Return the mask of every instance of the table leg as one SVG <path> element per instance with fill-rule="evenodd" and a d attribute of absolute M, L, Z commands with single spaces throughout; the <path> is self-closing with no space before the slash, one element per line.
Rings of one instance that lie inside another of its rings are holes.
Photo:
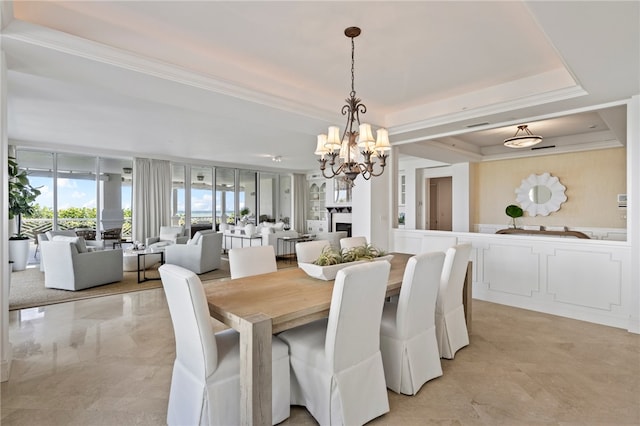
<path fill-rule="evenodd" d="M 262 314 L 257 314 L 244 318 L 240 318 L 239 330 L 240 334 L 240 385 L 241 425 L 263 425 L 267 426 L 272 424 L 272 398 L 271 394 L 272 378 L 272 352 L 271 348 L 272 326 L 270 318 Z"/>

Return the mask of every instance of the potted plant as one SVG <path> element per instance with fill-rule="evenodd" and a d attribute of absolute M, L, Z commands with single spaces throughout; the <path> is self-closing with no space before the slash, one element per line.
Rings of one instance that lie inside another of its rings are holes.
<path fill-rule="evenodd" d="M 9 258 L 13 263 L 13 271 L 25 270 L 28 257 L 30 240 L 28 236 L 22 233 L 22 215 L 32 215 L 35 211 L 34 201 L 40 194 L 40 190 L 32 186 L 29 182 L 27 172 L 19 169 L 18 165 L 14 157 L 9 157 L 8 162 L 8 171 L 9 179 L 8 183 L 9 213 L 9 219 L 16 221 L 16 226 L 17 232 L 12 235 L 9 239 Z"/>
<path fill-rule="evenodd" d="M 404 212 L 400 212 L 398 216 L 398 228 L 404 228 L 405 224 L 405 214 Z"/>
<path fill-rule="evenodd" d="M 510 205 L 506 207 L 505 212 L 508 216 L 512 218 L 512 225 L 515 230 L 516 227 L 516 218 L 522 217 L 523 215 L 523 209 L 520 207 L 516 205 Z"/>

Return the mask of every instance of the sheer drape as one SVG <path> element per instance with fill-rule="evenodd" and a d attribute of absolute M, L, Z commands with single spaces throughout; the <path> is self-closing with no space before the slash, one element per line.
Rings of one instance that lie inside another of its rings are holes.
<path fill-rule="evenodd" d="M 171 168 L 170 161 L 136 158 L 134 162 L 132 230 L 133 241 L 144 241 L 148 237 L 157 235 L 161 226 L 170 225 L 171 189 Z"/>
<path fill-rule="evenodd" d="M 307 208 L 309 200 L 306 175 L 302 174 L 293 174 L 294 196 L 294 207 L 293 228 L 299 232 L 304 233 L 307 229 L 306 225 L 307 213 Z"/>

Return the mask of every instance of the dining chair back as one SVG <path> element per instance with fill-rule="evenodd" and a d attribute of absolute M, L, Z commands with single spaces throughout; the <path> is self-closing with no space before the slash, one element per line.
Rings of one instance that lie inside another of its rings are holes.
<path fill-rule="evenodd" d="M 469 344 L 469 340 L 463 304 L 463 287 L 471 251 L 471 244 L 463 243 L 448 249 L 446 253 L 436 305 L 436 332 L 441 358 L 453 359 L 457 350 Z"/>
<path fill-rule="evenodd" d="M 230 249 L 228 253 L 230 270 L 230 274 L 232 279 L 268 273 L 277 271 L 277 263 L 276 261 L 274 247 L 270 245 Z"/>
<path fill-rule="evenodd" d="M 229 329 L 214 334 L 213 320 L 210 316 L 206 296 L 201 281 L 195 273 L 177 265 L 165 264 L 159 270 L 173 325 L 176 345 L 176 356 L 173 368 L 169 398 L 167 417 L 168 425 L 219 425 L 240 424 L 240 364 L 239 335 L 235 330 Z M 272 392 L 272 413 L 274 425 L 289 417 L 289 359 L 287 346 L 275 337 L 272 342 L 273 381 Z"/>
<path fill-rule="evenodd" d="M 365 245 L 367 244 L 367 240 L 366 237 L 360 236 L 355 237 L 341 238 L 340 243 L 341 249 L 348 249 Z"/>
<path fill-rule="evenodd" d="M 442 375 L 442 371 L 435 327 L 435 308 L 445 256 L 444 252 L 430 252 L 415 255 L 409 259 L 405 268 L 400 294 L 397 302 L 385 302 L 380 330 L 381 338 L 381 350 L 387 387 L 397 393 L 415 395 L 425 382 Z"/>
<path fill-rule="evenodd" d="M 296 253 L 297 261 L 303 263 L 312 263 L 319 258 L 325 248 L 331 247 L 329 241 L 323 240 L 313 240 L 315 241 L 300 242 L 296 244 Z"/>
<path fill-rule="evenodd" d="M 291 361 L 291 404 L 305 406 L 320 425 L 358 425 L 363 424 L 389 411 L 389 407 L 380 348 L 380 324 L 390 265 L 387 261 L 373 261 L 344 268 L 338 272 L 334 285 L 328 318 L 316 321 L 281 333 L 279 337 L 289 345 Z"/>

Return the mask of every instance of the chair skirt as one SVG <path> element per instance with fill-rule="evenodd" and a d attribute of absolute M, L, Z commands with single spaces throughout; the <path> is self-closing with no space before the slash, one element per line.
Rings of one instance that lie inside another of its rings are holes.
<path fill-rule="evenodd" d="M 231 425 L 240 424 L 240 385 L 238 352 L 239 348 L 238 334 L 231 329 L 216 334 L 219 355 L 218 368 L 205 382 L 195 376 L 177 360 L 174 365 L 169 400 L 167 419 L 168 425 Z M 287 345 L 275 338 L 273 344 L 272 375 L 273 379 L 272 394 L 272 424 L 278 424 L 290 416 L 290 399 L 289 388 L 280 384 L 289 382 L 290 369 Z"/>
<path fill-rule="evenodd" d="M 382 333 L 380 342 L 386 382 L 388 388 L 395 392 L 414 396 L 426 382 L 443 375 L 441 365 L 435 326 L 407 340 L 383 334 Z"/>
<path fill-rule="evenodd" d="M 291 404 L 296 405 L 304 405 L 320 425 L 363 425 L 371 420 L 384 414 L 390 410 L 387 396 L 381 356 L 379 352 L 377 354 L 348 369 L 332 374 L 326 371 L 312 367 L 302 360 L 291 356 Z"/>
<path fill-rule="evenodd" d="M 445 314 L 436 312 L 436 332 L 439 350 L 441 358 L 449 359 L 453 359 L 457 351 L 461 348 L 469 344 L 468 330 L 467 330 L 463 304 L 455 309 Z"/>

